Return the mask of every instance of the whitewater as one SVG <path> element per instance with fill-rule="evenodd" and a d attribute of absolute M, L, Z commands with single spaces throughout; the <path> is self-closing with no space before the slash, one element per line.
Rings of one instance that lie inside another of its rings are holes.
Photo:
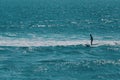
<path fill-rule="evenodd" d="M 40 40 L 36 39 L 38 40 L 32 39 L 34 40 L 30 39 L 26 39 L 22 38 L 23 39 L 13 39 L 1 40 L 0 42 L 0 46 L 8 46 L 23 47 L 37 47 L 44 46 L 42 47 L 47 46 L 70 46 L 83 45 L 83 46 L 90 45 L 90 40 L 69 40 L 65 41 L 51 40 Z M 96 45 L 96 47 L 99 46 L 119 46 L 120 45 L 120 41 L 105 40 L 94 40 L 93 45 L 91 45 L 95 47 Z"/>
<path fill-rule="evenodd" d="M 120 80 L 120 0 L 0 0 L 0 80 Z M 93 37 L 93 45 L 90 45 L 90 33 Z"/>

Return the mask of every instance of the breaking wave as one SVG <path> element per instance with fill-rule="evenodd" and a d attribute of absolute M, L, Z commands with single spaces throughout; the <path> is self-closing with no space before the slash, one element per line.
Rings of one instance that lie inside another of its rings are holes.
<path fill-rule="evenodd" d="M 46 46 L 70 46 L 75 45 L 73 46 L 77 45 L 81 45 L 85 46 L 90 44 L 90 41 L 88 40 L 63 40 L 65 41 L 61 40 L 63 41 L 53 40 L 42 40 L 28 39 L 9 39 L 5 40 L 0 40 L 0 46 L 12 46 L 25 47 L 34 46 L 32 47 Z M 94 40 L 94 42 L 92 46 L 94 47 L 101 46 L 105 46 L 103 45 L 108 46 L 119 46 L 120 45 L 120 41 L 115 41 L 101 40 Z"/>

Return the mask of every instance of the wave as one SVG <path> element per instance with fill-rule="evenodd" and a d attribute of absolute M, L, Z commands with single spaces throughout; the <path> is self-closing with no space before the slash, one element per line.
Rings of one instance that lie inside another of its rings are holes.
<path fill-rule="evenodd" d="M 88 40 L 66 40 L 62 41 L 54 40 L 42 40 L 28 39 L 8 39 L 6 40 L 0 40 L 0 46 L 14 46 L 23 47 L 27 47 L 32 46 L 30 47 L 34 46 L 32 47 L 46 46 L 71 46 L 74 45 L 72 46 L 81 45 L 85 46 L 90 44 L 90 41 Z M 94 42 L 92 46 L 93 46 L 93 47 L 106 45 L 107 46 L 115 46 L 120 45 L 120 41 L 115 41 L 101 40 L 94 40 Z"/>

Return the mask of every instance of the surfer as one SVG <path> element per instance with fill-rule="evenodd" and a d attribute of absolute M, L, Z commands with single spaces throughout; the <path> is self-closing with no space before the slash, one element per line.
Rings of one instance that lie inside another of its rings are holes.
<path fill-rule="evenodd" d="M 90 34 L 91 46 L 93 42 L 93 38 L 91 34 Z"/>

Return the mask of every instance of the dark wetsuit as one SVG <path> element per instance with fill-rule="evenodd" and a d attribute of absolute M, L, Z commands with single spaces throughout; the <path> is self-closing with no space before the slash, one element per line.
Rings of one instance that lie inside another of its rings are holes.
<path fill-rule="evenodd" d="M 91 45 L 92 45 L 93 39 L 92 35 L 90 34 Z"/>

